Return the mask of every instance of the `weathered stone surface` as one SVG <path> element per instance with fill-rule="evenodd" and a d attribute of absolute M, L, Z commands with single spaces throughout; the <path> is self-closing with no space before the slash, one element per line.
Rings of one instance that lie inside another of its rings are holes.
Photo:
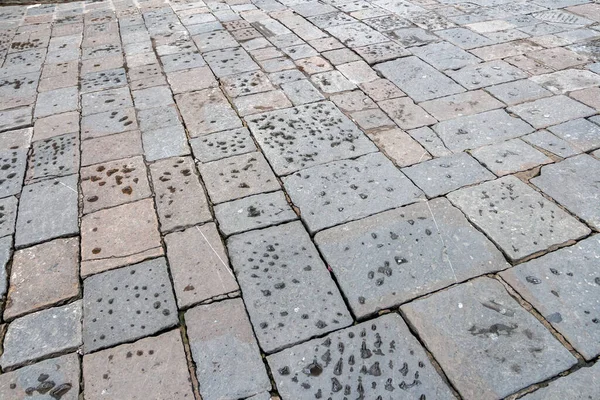
<path fill-rule="evenodd" d="M 356 85 L 351 82 L 347 79 L 338 71 L 330 71 L 326 72 L 311 75 L 311 79 L 316 86 L 324 93 L 336 93 L 355 89 Z"/>
<path fill-rule="evenodd" d="M 484 165 L 498 176 L 502 176 L 521 171 L 530 169 L 540 165 L 551 163 L 553 161 L 541 152 L 519 139 L 513 139 L 498 144 L 482 147 L 473 151 L 472 155 Z"/>
<path fill-rule="evenodd" d="M 463 397 L 469 399 L 492 398 L 502 398 L 520 389 L 553 376 L 567 369 L 576 363 L 576 359 L 551 334 L 535 317 L 526 311 L 508 294 L 500 283 L 488 278 L 479 278 L 401 307 L 402 311 L 456 388 Z"/>
<path fill-rule="evenodd" d="M 231 107 L 221 91 L 217 88 L 212 88 L 195 92 L 186 93 L 175 96 L 178 105 L 182 116 L 191 137 L 194 137 L 209 133 L 221 131 L 241 127 L 241 122 L 234 110 Z"/>
<path fill-rule="evenodd" d="M 68 238 L 55 240 L 17 251 L 14 254 L 11 270 L 10 283 L 4 315 L 4 319 L 11 319 L 75 297 L 79 294 L 79 238 Z"/>
<path fill-rule="evenodd" d="M 15 224 L 17 213 L 17 208 L 18 200 L 13 196 L 0 199 L 0 237 L 13 234 L 15 229 Z"/>
<path fill-rule="evenodd" d="M 81 165 L 86 166 L 143 154 L 141 135 L 139 131 L 128 131 L 123 133 L 81 141 Z M 115 142 L 120 145 L 115 146 Z"/>
<path fill-rule="evenodd" d="M 345 24 L 331 27 L 324 29 L 329 33 L 345 45 L 352 48 L 364 46 L 377 43 L 387 42 L 389 39 L 380 33 L 368 26 L 362 23 L 353 23 L 349 24 Z"/>
<path fill-rule="evenodd" d="M 3 197 L 13 195 L 20 193 L 24 178 L 27 160 L 27 148 L 19 148 L 15 149 L 3 149 L 0 153 L 0 197 Z"/>
<path fill-rule="evenodd" d="M 134 343 L 128 344 L 90 354 L 86 354 L 83 358 L 83 374 L 86 399 L 94 400 L 109 397 L 114 398 L 138 400 L 145 399 L 156 399 L 173 397 L 180 399 L 194 399 L 184 349 L 179 330 L 174 330 L 158 336 L 142 339 Z"/>
<path fill-rule="evenodd" d="M 212 87 L 217 86 L 217 82 L 209 67 L 205 66 L 205 67 L 194 68 L 192 69 L 172 72 L 167 74 L 167 78 L 172 91 L 175 94 L 205 89 Z"/>
<path fill-rule="evenodd" d="M 324 100 L 323 96 L 308 80 L 302 79 L 300 80 L 281 84 L 281 87 L 284 92 L 291 102 L 296 106 L 304 104 L 311 103 L 319 101 Z"/>
<path fill-rule="evenodd" d="M 385 154 L 398 166 L 403 167 L 427 160 L 431 158 L 430 154 L 415 140 L 405 132 L 397 128 L 395 129 L 383 130 L 369 133 L 369 136 L 381 151 Z"/>
<path fill-rule="evenodd" d="M 583 151 L 588 151 L 600 147 L 600 125 L 589 121 L 595 120 L 593 119 L 587 120 L 582 118 L 573 120 L 548 128 L 551 132 L 568 142 L 573 146 Z"/>
<path fill-rule="evenodd" d="M 256 151 L 257 149 L 247 128 L 239 128 L 237 129 L 229 130 L 215 133 L 196 138 L 190 140 L 192 150 L 196 159 L 203 163 L 213 161 L 232 156 Z"/>
<path fill-rule="evenodd" d="M 201 67 L 206 65 L 206 63 L 200 54 L 197 52 L 191 51 L 193 52 L 176 52 L 178 53 L 164 55 L 160 57 L 162 62 L 163 68 L 166 73 L 177 71 L 184 70 Z"/>
<path fill-rule="evenodd" d="M 415 55 L 427 62 L 434 67 L 441 70 L 453 69 L 458 69 L 468 65 L 477 64 L 480 60 L 476 57 L 454 45 L 448 42 L 440 42 L 438 43 L 434 43 L 424 46 L 411 48 L 410 51 Z"/>
<path fill-rule="evenodd" d="M 171 157 L 188 155 L 190 152 L 185 131 L 181 124 L 177 123 L 173 125 L 153 130 L 149 130 L 142 128 L 142 139 L 145 156 L 148 161 L 154 161 Z"/>
<path fill-rule="evenodd" d="M 328 102 L 314 104 L 297 107 L 291 109 L 266 113 L 246 118 L 250 129 L 278 175 L 285 175 L 309 167 L 331 161 L 362 155 L 377 150 L 364 134 L 332 104 Z"/>
<path fill-rule="evenodd" d="M 0 239 L 0 299 L 4 300 L 5 298 L 8 287 L 8 281 L 7 266 L 12 254 L 12 236 L 7 236 Z"/>
<path fill-rule="evenodd" d="M 259 352 L 259 349 L 241 299 L 233 299 L 204 306 L 197 307 L 186 312 L 185 317 L 191 352 L 196 365 L 196 372 L 202 398 L 207 400 L 230 399 L 244 398 L 272 388 Z"/>
<path fill-rule="evenodd" d="M 373 314 L 382 309 L 391 308 L 412 299 L 469 278 L 509 267 L 502 255 L 486 237 L 469 224 L 465 217 L 445 199 L 441 198 L 425 203 L 419 203 L 386 212 L 320 232 L 315 236 L 315 242 L 332 270 L 355 315 L 360 318 Z"/>
<path fill-rule="evenodd" d="M 126 107 L 134 107 L 129 88 L 123 87 L 124 88 L 119 88 L 83 94 L 82 97 L 82 115 L 87 115 L 110 111 L 117 110 Z"/>
<path fill-rule="evenodd" d="M 223 86 L 225 93 L 232 97 L 237 97 L 245 95 L 260 93 L 275 90 L 275 88 L 271 83 L 265 73 L 261 71 L 251 71 L 225 77 L 220 80 Z"/>
<path fill-rule="evenodd" d="M 236 98 L 233 101 L 234 105 L 237 110 L 239 115 L 242 116 L 284 108 L 291 107 L 292 103 L 288 100 L 283 91 L 279 90 L 272 91 L 263 93 L 244 96 Z"/>
<path fill-rule="evenodd" d="M 401 318 L 396 314 L 391 314 L 333 333 L 323 338 L 310 341 L 267 357 L 277 388 L 284 400 L 307 398 L 343 398 L 340 396 L 362 396 L 366 398 L 397 398 L 389 396 L 399 396 L 403 398 L 453 398 L 452 393 L 428 359 L 427 355 Z"/>
<path fill-rule="evenodd" d="M 402 97 L 379 102 L 379 106 L 397 123 L 400 128 L 405 129 L 412 129 L 427 125 L 435 124 L 436 119 L 431 116 L 419 106 L 414 104 L 414 103 L 409 97 Z"/>
<path fill-rule="evenodd" d="M 299 221 L 286 224 L 241 234 L 230 237 L 227 243 L 233 267 L 240 284 L 248 313 L 261 347 L 265 352 L 270 353 L 320 334 L 347 326 L 353 322 L 347 308 L 310 238 Z"/>
<path fill-rule="evenodd" d="M 484 181 L 490 180 L 495 178 L 493 174 L 480 165 L 476 160 L 467 153 L 462 152 L 456 154 L 427 161 L 405 168 L 402 170 L 429 198 L 440 196 L 465 186 L 472 185 Z"/>
<path fill-rule="evenodd" d="M 588 398 L 593 398 L 600 390 L 598 376 L 600 376 L 600 364 L 597 363 L 590 367 L 584 368 L 577 371 L 550 383 L 547 387 L 540 388 L 534 392 L 523 397 L 526 400 L 560 400 L 570 398 L 574 399 L 579 398 L 583 399 Z"/>
<path fill-rule="evenodd" d="M 527 73 L 503 61 L 490 61 L 490 62 L 467 66 L 457 71 L 448 71 L 447 74 L 463 86 L 470 90 L 526 78 L 528 77 Z"/>
<path fill-rule="evenodd" d="M 538 130 L 538 131 L 522 137 L 523 140 L 539 148 L 564 158 L 580 153 L 581 151 L 566 141 L 545 130 Z"/>
<path fill-rule="evenodd" d="M 485 232 L 504 252 L 512 260 L 519 260 L 537 252 L 545 250 L 552 246 L 581 238 L 589 233 L 589 229 L 514 176 L 507 176 L 491 182 L 486 182 L 470 188 L 465 188 L 449 194 L 448 198 L 464 212 L 471 221 Z"/>
<path fill-rule="evenodd" d="M 83 327 L 84 349 L 85 353 L 151 335 L 178 323 L 177 310 L 164 257 L 95 275 L 85 279 L 83 286 L 83 304 L 84 314 Z"/>
<path fill-rule="evenodd" d="M 510 82 L 492 86 L 485 89 L 497 98 L 508 105 L 514 105 L 525 102 L 536 100 L 544 97 L 548 97 L 552 95 L 552 93 L 530 80 L 517 80 L 519 81 Z"/>
<path fill-rule="evenodd" d="M 26 178 L 27 183 L 37 180 L 69 175 L 77 172 L 79 165 L 79 143 L 77 134 L 68 134 L 49 138 L 44 140 L 33 142 L 33 151 L 29 159 L 29 163 Z"/>
<path fill-rule="evenodd" d="M 82 311 L 82 302 L 80 300 L 63 306 L 40 311 L 17 319 L 10 323 L 4 339 L 3 348 L 4 352 L 0 358 L 0 363 L 4 369 L 21 366 L 28 362 L 33 361 L 61 352 L 72 351 L 78 348 L 82 343 L 82 329 L 81 325 Z M 24 336 L 23 332 L 28 332 Z"/>
<path fill-rule="evenodd" d="M 78 91 L 77 87 L 69 87 L 67 88 L 62 88 L 40 93 L 38 95 L 34 114 L 36 118 L 39 118 L 55 114 L 65 113 L 66 112 L 78 109 L 79 99 Z"/>
<path fill-rule="evenodd" d="M 252 59 L 245 50 L 240 47 L 237 48 L 221 49 L 210 52 L 204 54 L 204 58 L 216 76 L 220 78 L 225 76 L 259 69 L 259 67 Z"/>
<path fill-rule="evenodd" d="M 32 121 L 32 117 L 33 111 L 31 106 L 25 107 L 0 111 L 0 131 L 12 130 L 30 126 Z"/>
<path fill-rule="evenodd" d="M 78 224 L 78 178 L 76 174 L 68 176 L 39 182 L 24 187 L 21 196 L 16 228 L 15 246 L 23 246 L 40 242 L 58 237 L 77 233 L 79 229 Z"/>
<path fill-rule="evenodd" d="M 16 130 L 4 132 L 0 133 L 0 149 L 5 150 L 12 149 L 12 150 L 20 148 L 29 148 L 31 141 L 33 133 L 33 128 L 25 128 Z"/>
<path fill-rule="evenodd" d="M 372 64 L 390 60 L 405 56 L 410 55 L 409 51 L 403 47 L 394 42 L 388 41 L 387 42 L 371 44 L 363 47 L 359 47 L 354 49 L 367 63 Z"/>
<path fill-rule="evenodd" d="M 80 90 L 82 94 L 106 89 L 111 89 L 127 85 L 126 71 L 121 68 L 84 74 L 81 79 L 81 88 Z"/>
<path fill-rule="evenodd" d="M 405 96 L 405 94 L 395 85 L 387 79 L 379 79 L 377 80 L 360 84 L 360 88 L 375 101 L 387 100 L 388 99 Z"/>
<path fill-rule="evenodd" d="M 568 70 L 560 71 L 542 75 L 534 76 L 530 78 L 533 81 L 556 94 L 564 94 L 573 91 L 593 87 L 600 85 L 600 75 L 594 73 L 590 71 L 575 69 L 570 69 Z"/>
<path fill-rule="evenodd" d="M 441 121 L 480 113 L 504 107 L 502 103 L 491 96 L 482 90 L 475 90 L 462 93 L 420 103 L 419 106 L 423 108 L 435 118 Z"/>
<path fill-rule="evenodd" d="M 420 28 L 410 27 L 412 28 L 406 28 L 394 30 L 390 35 L 396 39 L 400 44 L 407 47 L 420 46 L 428 44 L 434 42 L 440 41 L 439 37 L 428 31 Z"/>
<path fill-rule="evenodd" d="M 517 115 L 538 129 L 562 123 L 567 121 L 589 116 L 595 114 L 595 110 L 565 96 L 560 95 L 547 98 L 543 98 L 535 101 L 514 106 L 507 110 Z"/>
<path fill-rule="evenodd" d="M 81 138 L 82 140 L 104 136 L 138 129 L 135 110 L 134 108 L 123 108 L 123 109 L 100 113 L 82 117 L 81 122 Z"/>
<path fill-rule="evenodd" d="M 479 47 L 493 44 L 492 40 L 486 37 L 472 31 L 466 28 L 451 28 L 446 30 L 436 31 L 436 35 L 454 44 L 463 49 L 467 50 Z"/>

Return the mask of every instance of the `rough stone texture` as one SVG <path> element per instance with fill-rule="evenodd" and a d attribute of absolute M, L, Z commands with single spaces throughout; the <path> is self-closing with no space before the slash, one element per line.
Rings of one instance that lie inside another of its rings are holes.
<path fill-rule="evenodd" d="M 430 362 L 425 352 L 398 314 L 391 314 L 345 329 L 282 351 L 267 358 L 278 390 L 284 400 L 311 398 L 353 398 L 357 395 L 364 398 L 406 398 L 453 398 L 452 393 Z"/>
<path fill-rule="evenodd" d="M 482 90 L 475 90 L 425 102 L 418 104 L 422 107 L 435 118 L 441 121 L 480 113 L 503 107 L 503 104 Z"/>
<path fill-rule="evenodd" d="M 577 371 L 550 383 L 547 387 L 540 388 L 534 392 L 523 397 L 526 400 L 560 400 L 569 398 L 574 399 L 578 398 L 585 399 L 593 399 L 596 394 L 600 391 L 600 386 L 598 378 L 600 375 L 600 364 L 597 363 L 592 366 L 587 368 L 583 368 Z"/>
<path fill-rule="evenodd" d="M 0 200 L 0 238 L 7 235 L 11 235 L 14 233 L 16 217 L 17 213 L 17 208 L 18 200 L 13 196 L 1 199 Z"/>
<path fill-rule="evenodd" d="M 379 105 L 394 121 L 401 129 L 412 129 L 435 123 L 436 119 L 431 116 L 419 106 L 415 105 L 411 99 L 404 97 L 403 98 L 399 98 L 381 101 Z"/>
<path fill-rule="evenodd" d="M 315 335 L 320 335 L 350 325 L 352 320 L 344 302 L 312 242 L 299 221 L 241 234 L 230 237 L 227 243 L 233 267 L 240 284 L 248 313 L 261 347 L 265 352 L 270 353 L 305 340 Z"/>
<path fill-rule="evenodd" d="M 538 131 L 522 137 L 523 140 L 536 147 L 564 158 L 580 153 L 581 151 L 570 144 L 566 141 L 545 130 L 538 130 Z"/>
<path fill-rule="evenodd" d="M 241 127 L 241 122 L 234 110 L 231 107 L 222 93 L 218 88 L 212 88 L 194 92 L 186 93 L 175 96 L 180 111 L 187 128 L 190 136 L 194 137 L 209 133 L 221 131 Z"/>
<path fill-rule="evenodd" d="M 77 172 L 79 165 L 79 142 L 76 134 L 68 134 L 50 138 L 40 141 L 33 142 L 33 151 L 30 157 L 26 177 L 26 183 L 38 180 L 51 178 L 73 174 Z"/>
<path fill-rule="evenodd" d="M 502 398 L 520 389 L 553 376 L 567 369 L 576 363 L 576 359 L 551 334 L 535 317 L 520 307 L 499 282 L 488 278 L 481 278 L 400 307 L 402 311 L 458 391 L 465 399 Z"/>
<path fill-rule="evenodd" d="M 89 277 L 84 281 L 83 302 L 84 315 L 83 326 L 84 349 L 85 353 L 147 336 L 178 324 L 176 304 L 170 282 L 166 263 L 163 257 L 138 264 L 106 272 Z"/>
<path fill-rule="evenodd" d="M 463 211 L 472 222 L 486 233 L 504 252 L 512 260 L 518 260 L 540 251 L 545 250 L 552 246 L 581 238 L 589 233 L 589 229 L 514 176 L 507 176 L 491 182 L 486 182 L 470 188 L 465 188 L 449 194 L 448 198 Z"/>
<path fill-rule="evenodd" d="M 529 76 L 526 73 L 511 65 L 503 61 L 490 61 L 490 62 L 471 65 L 465 67 L 457 71 L 449 71 L 448 75 L 459 83 L 464 87 L 470 90 L 526 78 Z"/>
<path fill-rule="evenodd" d="M 143 154 L 141 135 L 139 131 L 129 131 L 118 134 L 82 141 L 81 145 L 81 165 L 84 166 L 120 159 Z M 120 146 L 115 146 L 116 142 Z"/>
<path fill-rule="evenodd" d="M 486 88 L 492 95 L 508 105 L 514 105 L 525 102 L 536 100 L 542 98 L 551 96 L 553 94 L 531 80 L 518 80 L 516 81 L 496 85 Z"/>
<path fill-rule="evenodd" d="M 355 315 L 360 318 L 373 314 L 382 309 L 391 308 L 412 299 L 469 278 L 509 267 L 502 255 L 486 237 L 470 225 L 460 211 L 452 206 L 447 200 L 442 198 L 389 211 L 320 232 L 315 237 L 316 243 L 333 272 Z"/>
<path fill-rule="evenodd" d="M 345 222 L 374 214 L 381 211 L 415 202 L 422 198 L 422 192 L 399 171 L 393 165 L 381 152 L 361 157 L 355 160 L 338 161 L 306 169 L 283 179 L 284 185 L 294 204 L 300 208 L 302 220 L 306 223 L 310 231 L 313 232 Z"/>
<path fill-rule="evenodd" d="M 472 155 L 484 165 L 498 176 L 502 176 L 521 171 L 530 169 L 540 165 L 551 163 L 553 161 L 541 152 L 519 139 L 514 139 L 494 145 L 486 146 L 472 151 Z"/>
<path fill-rule="evenodd" d="M 12 237 L 8 236 L 6 237 L 0 238 L 0 298 L 4 300 L 8 287 L 8 277 L 6 268 L 10 259 L 11 255 L 12 243 Z"/>
<path fill-rule="evenodd" d="M 593 118 L 587 120 L 582 118 L 573 120 L 548 128 L 551 132 L 563 139 L 582 151 L 588 151 L 600 147 L 600 120 Z M 589 122 L 596 120 L 597 123 Z"/>
<path fill-rule="evenodd" d="M 260 355 L 259 349 L 241 299 L 235 299 L 198 307 L 185 312 L 185 317 L 191 352 L 196 365 L 196 371 L 202 398 L 206 400 L 231 399 L 243 398 L 271 389 L 271 384 Z"/>
<path fill-rule="evenodd" d="M 543 128 L 578 118 L 585 117 L 595 114 L 593 109 L 582 104 L 565 96 L 552 96 L 554 97 L 545 98 L 511 107 L 507 110 L 517 115 L 532 125 L 536 128 Z"/>
<path fill-rule="evenodd" d="M 222 49 L 217 50 L 204 54 L 204 58 L 216 76 L 220 78 L 225 76 L 259 69 L 259 67 L 246 52 L 246 51 L 239 47 L 238 48 Z"/>
<path fill-rule="evenodd" d="M 0 196 L 4 197 L 17 194 L 21 191 L 23 180 L 25 173 L 27 158 L 27 148 L 18 148 L 16 149 L 3 149 L 0 153 Z"/>
<path fill-rule="evenodd" d="M 369 133 L 369 136 L 382 152 L 386 154 L 397 166 L 403 167 L 427 160 L 431 158 L 430 154 L 416 141 L 409 135 L 405 132 L 397 128 L 393 129 L 383 130 Z"/>
<path fill-rule="evenodd" d="M 239 128 L 215 133 L 196 138 L 190 140 L 190 144 L 196 159 L 203 163 L 217 160 L 231 156 L 257 151 L 257 149 L 247 128 Z"/>
<path fill-rule="evenodd" d="M 90 354 L 86 354 L 83 358 L 83 376 L 86 383 L 85 391 L 87 399 L 93 400 L 107 398 L 139 400 L 146 399 L 158 399 L 171 397 L 179 399 L 194 399 L 184 349 L 179 330 L 174 330 L 158 336 L 143 339 L 131 344 L 127 344 Z"/>

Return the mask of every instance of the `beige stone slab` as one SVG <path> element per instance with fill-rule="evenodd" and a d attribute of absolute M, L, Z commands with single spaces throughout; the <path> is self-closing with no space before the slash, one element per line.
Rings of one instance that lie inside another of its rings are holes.
<path fill-rule="evenodd" d="M 409 98 L 396 98 L 379 102 L 379 106 L 397 123 L 400 128 L 405 129 L 412 129 L 436 123 L 438 121 L 430 115 L 422 108 L 417 105 Z"/>
<path fill-rule="evenodd" d="M 36 141 L 45 139 L 56 136 L 62 135 L 68 133 L 79 132 L 79 113 L 75 111 L 62 114 L 53 115 L 48 117 L 40 118 L 36 119 L 34 126 L 33 140 Z"/>
<path fill-rule="evenodd" d="M 86 166 L 94 164 L 143 154 L 141 135 L 139 131 L 129 131 L 118 134 L 81 141 L 81 162 L 82 166 Z"/>
<path fill-rule="evenodd" d="M 382 152 L 388 156 L 398 167 L 403 167 L 418 163 L 432 158 L 430 154 L 415 140 L 405 132 L 400 129 L 391 129 L 376 132 L 368 133 L 368 135 Z"/>

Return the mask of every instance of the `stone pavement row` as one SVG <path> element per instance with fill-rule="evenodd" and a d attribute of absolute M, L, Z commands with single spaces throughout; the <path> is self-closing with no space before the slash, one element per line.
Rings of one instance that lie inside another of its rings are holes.
<path fill-rule="evenodd" d="M 0 274 L 1 316 L 0 397 L 71 399 L 288 399 L 593 398 L 600 392 L 598 365 L 600 330 L 600 185 L 600 5 L 587 0 L 479 1 L 421 0 L 230 0 L 222 1 L 106 0 L 0 8 Z"/>

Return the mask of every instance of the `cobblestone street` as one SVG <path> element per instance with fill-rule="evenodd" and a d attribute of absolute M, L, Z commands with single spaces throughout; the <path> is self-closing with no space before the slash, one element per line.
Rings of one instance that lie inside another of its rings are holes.
<path fill-rule="evenodd" d="M 284 400 L 509 399 L 542 400 L 600 399 L 600 2 L 587 0 L 100 0 L 30 5 L 14 0 L 0 9 L 0 399 L 109 400 Z"/>

